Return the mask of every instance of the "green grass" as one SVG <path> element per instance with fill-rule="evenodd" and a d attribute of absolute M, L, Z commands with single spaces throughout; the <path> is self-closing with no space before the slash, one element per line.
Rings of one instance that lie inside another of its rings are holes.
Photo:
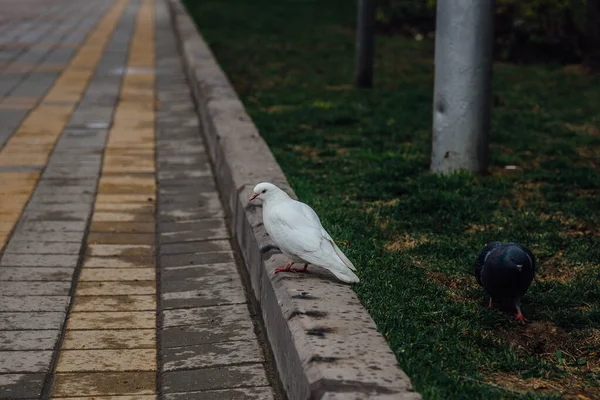
<path fill-rule="evenodd" d="M 579 74 L 577 69 L 557 66 L 520 67 L 508 65 L 495 65 L 491 176 L 480 177 L 465 173 L 444 177 L 428 173 L 432 114 L 433 43 L 398 37 L 377 37 L 375 89 L 352 89 L 355 3 L 342 0 L 205 0 L 186 3 L 299 197 L 315 209 L 335 240 L 351 242 L 342 248 L 358 267 L 361 283 L 354 288 L 416 387 L 428 399 L 484 399 L 525 398 L 538 399 L 580 394 L 600 399 L 600 265 L 600 78 Z M 524 314 L 535 322 L 523 328 L 512 320 L 512 315 L 486 309 L 482 292 L 471 273 L 471 266 L 480 249 L 490 240 L 516 240 L 530 247 L 539 260 L 538 276 L 524 299 Z M 508 164 L 520 167 L 514 171 L 503 169 Z"/>

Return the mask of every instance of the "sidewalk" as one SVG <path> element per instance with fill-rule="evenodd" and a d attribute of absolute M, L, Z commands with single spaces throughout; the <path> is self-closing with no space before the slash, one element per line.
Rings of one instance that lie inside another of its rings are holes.
<path fill-rule="evenodd" d="M 271 385 L 273 379 L 251 316 L 225 224 L 225 217 L 215 184 L 164 0 L 36 0 L 29 2 L 7 1 L 0 4 L 0 233 L 0 399 L 75 398 L 114 398 L 123 400 L 172 399 L 278 399 Z"/>

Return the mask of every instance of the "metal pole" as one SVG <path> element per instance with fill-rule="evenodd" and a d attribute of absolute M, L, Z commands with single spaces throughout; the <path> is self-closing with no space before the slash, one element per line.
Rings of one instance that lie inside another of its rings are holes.
<path fill-rule="evenodd" d="M 431 171 L 445 173 L 462 169 L 478 172 L 486 172 L 488 164 L 488 152 L 491 106 L 491 86 L 492 76 L 494 0 L 437 0 L 437 7 L 435 49 L 435 74 Z"/>
<path fill-rule="evenodd" d="M 355 72 L 355 83 L 357 87 L 371 87 L 373 79 L 374 34 L 375 8 L 375 0 L 359 0 L 358 5 L 357 25 L 356 34 L 356 49 Z"/>

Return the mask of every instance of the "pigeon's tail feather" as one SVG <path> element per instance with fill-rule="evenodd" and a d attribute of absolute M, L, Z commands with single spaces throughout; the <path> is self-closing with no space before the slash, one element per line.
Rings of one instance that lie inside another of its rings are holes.
<path fill-rule="evenodd" d="M 338 279 L 344 282 L 349 283 L 355 283 L 359 282 L 359 278 L 349 269 L 342 271 L 334 269 L 329 269 Z"/>
<path fill-rule="evenodd" d="M 336 254 L 339 257 L 346 267 L 353 271 L 356 271 L 356 269 L 352 262 L 349 260 L 337 245 L 332 239 L 330 239 L 330 243 L 332 244 Z"/>

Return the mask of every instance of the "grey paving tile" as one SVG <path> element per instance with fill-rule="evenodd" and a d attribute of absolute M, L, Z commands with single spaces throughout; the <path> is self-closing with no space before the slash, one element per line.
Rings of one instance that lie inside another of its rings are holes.
<path fill-rule="evenodd" d="M 18 312 L 41 311 L 55 311 L 66 312 L 70 300 L 70 296 L 42 296 L 29 295 L 25 296 L 0 296 L 0 312 Z"/>
<path fill-rule="evenodd" d="M 163 325 L 161 345 L 163 350 L 172 347 L 178 347 L 234 340 L 255 340 L 254 328 L 246 304 L 167 310 L 162 311 L 163 319 Z"/>
<path fill-rule="evenodd" d="M 60 334 L 60 330 L 33 330 L 31 331 L 0 331 L 0 350 L 54 350 Z"/>
<path fill-rule="evenodd" d="M 12 281 L 2 282 L 2 294 L 5 296 L 64 296 L 68 295 L 71 286 L 71 282 L 55 281 L 47 281 L 43 282 L 31 281 L 26 282 Z"/>
<path fill-rule="evenodd" d="M 161 245 L 165 244 L 186 242 L 209 241 L 228 239 L 230 237 L 229 232 L 226 228 L 220 228 L 216 229 L 210 229 L 195 231 L 196 230 L 171 232 L 160 232 L 159 237 L 159 242 Z M 219 261 L 211 261 L 215 263 Z"/>
<path fill-rule="evenodd" d="M 231 341 L 190 346 L 186 347 L 170 348 L 163 352 L 163 361 L 162 372 L 214 367 L 234 364 L 263 362 L 264 358 L 256 340 L 249 341 Z"/>
<path fill-rule="evenodd" d="M 0 375 L 0 399 L 34 399 L 41 398 L 41 394 L 45 378 L 45 374 L 41 373 L 37 373 L 33 374 L 4 374 Z"/>
<path fill-rule="evenodd" d="M 48 372 L 49 367 L 52 356 L 52 351 L 0 351 L 0 360 L 3 360 L 0 364 L 0 373 L 19 373 Z"/>
<path fill-rule="evenodd" d="M 179 393 L 169 393 L 164 396 L 165 400 L 195 400 L 199 399 L 222 400 L 273 400 L 274 398 L 273 390 L 269 387 L 266 386 L 262 387 L 249 387 L 233 389 L 227 389 L 189 392 Z"/>
<path fill-rule="evenodd" d="M 0 312 L 0 324 L 3 330 L 53 330 L 62 328 L 65 316 L 65 313 L 61 312 L 29 312 L 25 313 L 19 312 Z"/>
<path fill-rule="evenodd" d="M 165 372 L 161 377 L 163 393 L 192 391 L 230 388 L 234 388 L 242 386 L 261 386 L 268 385 L 268 383 L 264 369 L 261 364 L 252 364 L 241 366 L 227 366 L 194 370 L 171 372 Z"/>
<path fill-rule="evenodd" d="M 10 267 L 2 266 L 0 269 L 0 281 L 71 281 L 75 268 L 63 267 L 25 267 L 21 266 L 17 267 Z"/>
<path fill-rule="evenodd" d="M 4 254 L 0 262 L 0 266 L 14 266 L 37 267 L 52 267 L 75 268 L 77 265 L 78 259 L 78 255 L 58 255 L 52 254 L 46 255 L 32 254 Z"/>
<path fill-rule="evenodd" d="M 5 254 L 63 254 L 78 255 L 82 244 L 76 243 L 68 243 L 46 242 L 35 242 L 11 240 L 5 250 Z"/>
<path fill-rule="evenodd" d="M 190 253 L 211 252 L 232 251 L 232 249 L 229 240 L 218 240 L 214 241 L 191 242 L 167 244 L 161 245 L 159 251 L 160 255 L 169 255 Z"/>
<path fill-rule="evenodd" d="M 11 240 L 20 241 L 33 242 L 38 241 L 64 243 L 79 243 L 83 240 L 84 232 L 45 232 L 41 233 L 28 231 L 22 231 L 18 229 L 12 236 Z"/>
<path fill-rule="evenodd" d="M 234 262 L 233 253 L 230 251 L 221 251 L 217 252 L 189 253 L 185 254 L 169 255 L 160 256 L 160 264 L 162 268 L 207 264 L 227 263 Z"/>

